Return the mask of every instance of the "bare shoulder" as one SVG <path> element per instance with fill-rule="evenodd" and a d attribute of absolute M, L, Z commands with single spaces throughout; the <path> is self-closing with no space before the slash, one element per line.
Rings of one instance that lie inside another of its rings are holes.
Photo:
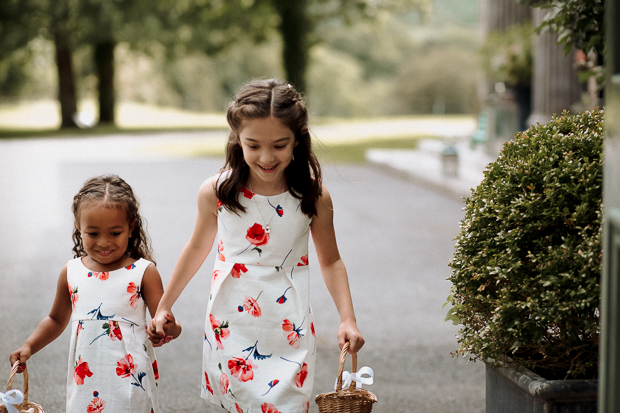
<path fill-rule="evenodd" d="M 154 287 L 160 286 L 163 288 L 160 274 L 155 264 L 151 263 L 146 268 L 143 275 L 142 280 L 142 287 L 147 286 L 147 288 L 151 286 L 156 286 Z"/>
<path fill-rule="evenodd" d="M 217 208 L 218 199 L 217 197 L 216 188 L 220 179 L 220 174 L 218 174 L 209 178 L 202 183 L 200 187 L 198 197 L 198 201 L 199 207 L 216 212 Z"/>
<path fill-rule="evenodd" d="M 216 196 L 216 190 L 218 183 L 221 179 L 221 174 L 219 174 L 206 179 L 201 185 L 199 191 L 199 196 Z"/>
<path fill-rule="evenodd" d="M 321 195 L 317 198 L 316 203 L 317 215 L 320 216 L 328 212 L 329 214 L 333 213 L 333 204 L 332 200 L 331 195 L 325 186 L 321 184 Z"/>
<path fill-rule="evenodd" d="M 159 272 L 155 264 L 153 263 L 151 263 L 146 267 L 143 278 L 144 277 L 160 277 Z"/>
<path fill-rule="evenodd" d="M 69 265 L 65 264 L 60 271 L 58 282 L 63 284 L 67 284 L 67 278 L 68 266 Z"/>

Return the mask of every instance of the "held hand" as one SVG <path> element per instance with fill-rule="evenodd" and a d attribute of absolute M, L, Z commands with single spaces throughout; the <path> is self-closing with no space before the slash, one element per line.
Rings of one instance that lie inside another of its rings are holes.
<path fill-rule="evenodd" d="M 181 334 L 182 329 L 180 323 L 175 319 L 174 315 L 171 314 L 166 316 L 166 322 L 163 327 L 165 336 L 165 344 L 176 338 Z"/>
<path fill-rule="evenodd" d="M 147 333 L 151 342 L 154 347 L 159 347 L 171 341 L 172 339 L 180 334 L 180 326 L 177 322 L 169 309 L 164 309 L 156 312 L 155 316 L 147 327 Z"/>
<path fill-rule="evenodd" d="M 16 372 L 21 373 L 26 369 L 26 362 L 31 356 L 31 351 L 29 347 L 24 345 L 19 349 L 10 354 L 10 363 L 12 367 L 16 361 L 20 360 L 20 366 Z"/>
<path fill-rule="evenodd" d="M 365 341 L 357 326 L 355 322 L 342 322 L 339 328 L 338 333 L 338 339 L 339 347 L 341 350 L 346 342 L 350 342 L 350 346 L 348 351 L 350 354 L 354 354 L 358 352 L 364 345 Z"/>

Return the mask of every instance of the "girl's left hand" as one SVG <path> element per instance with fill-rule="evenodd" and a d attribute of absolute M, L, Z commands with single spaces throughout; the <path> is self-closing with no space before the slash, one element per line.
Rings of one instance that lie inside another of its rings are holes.
<path fill-rule="evenodd" d="M 358 352 L 364 345 L 365 341 L 355 322 L 341 322 L 338 332 L 338 339 L 339 347 L 341 350 L 346 342 L 350 342 L 350 347 L 348 351 L 350 354 L 354 354 Z"/>
<path fill-rule="evenodd" d="M 152 319 L 150 323 L 147 327 L 147 332 L 149 340 L 152 342 L 153 347 L 159 347 L 170 342 L 171 341 L 180 334 L 181 327 L 176 320 L 173 315 L 165 314 L 165 322 L 163 326 L 163 334 L 157 333 L 156 319 Z"/>

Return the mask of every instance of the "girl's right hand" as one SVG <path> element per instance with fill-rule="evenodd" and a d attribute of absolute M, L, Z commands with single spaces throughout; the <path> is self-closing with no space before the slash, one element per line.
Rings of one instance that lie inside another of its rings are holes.
<path fill-rule="evenodd" d="M 31 351 L 29 347 L 24 345 L 10 355 L 10 363 L 12 367 L 16 361 L 20 360 L 20 366 L 16 372 L 21 373 L 26 369 L 26 361 L 32 356 Z"/>
<path fill-rule="evenodd" d="M 165 330 L 164 325 L 168 323 L 177 323 L 170 309 L 163 309 L 157 311 L 155 315 L 152 319 L 147 329 L 147 333 L 149 337 L 149 339 L 152 343 L 153 347 L 159 347 L 171 341 L 174 338 L 171 336 L 167 336 Z"/>

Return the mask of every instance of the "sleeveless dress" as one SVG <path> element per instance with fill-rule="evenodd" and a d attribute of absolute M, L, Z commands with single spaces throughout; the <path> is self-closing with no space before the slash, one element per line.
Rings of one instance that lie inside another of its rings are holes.
<path fill-rule="evenodd" d="M 95 272 L 86 268 L 79 257 L 67 263 L 67 278 L 72 304 L 71 334 L 67 385 L 67 413 L 131 412 L 148 413 L 158 413 L 157 387 L 158 371 L 154 352 L 146 333 L 146 305 L 140 290 L 143 274 L 151 262 L 141 259 L 126 267 L 111 272 Z"/>
<path fill-rule="evenodd" d="M 240 203 L 247 209 L 237 215 L 218 204 L 218 255 L 215 262 L 205 324 L 203 355 L 202 397 L 230 412 L 257 413 L 307 413 L 314 380 L 316 344 L 312 312 L 309 301 L 308 238 L 311 220 L 300 210 L 300 201 L 287 192 L 274 196 L 264 196 L 245 190 L 239 194 Z"/>

